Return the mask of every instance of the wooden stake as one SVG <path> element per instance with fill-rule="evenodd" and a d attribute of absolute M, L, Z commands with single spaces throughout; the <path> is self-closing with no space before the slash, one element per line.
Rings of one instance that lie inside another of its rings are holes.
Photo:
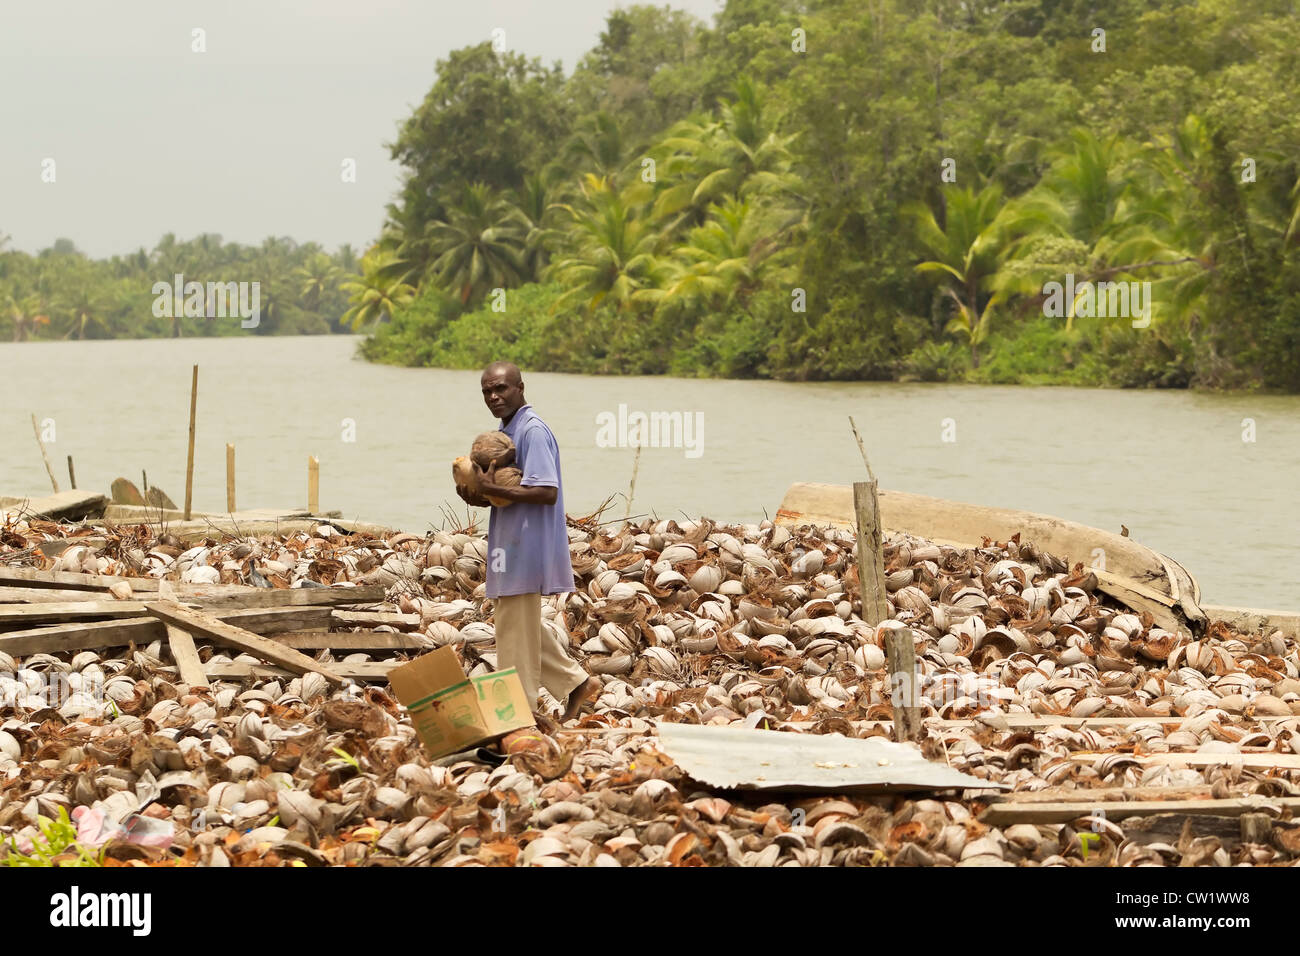
<path fill-rule="evenodd" d="M 226 447 L 227 506 L 228 512 L 233 513 L 236 509 L 235 482 L 235 445 L 229 442 Z"/>
<path fill-rule="evenodd" d="M 921 726 L 918 689 L 916 679 L 916 657 L 913 631 L 907 627 L 889 630 L 886 636 L 886 649 L 894 720 L 895 738 L 898 742 L 915 740 L 919 737 Z"/>
<path fill-rule="evenodd" d="M 199 368 L 196 363 L 193 367 L 189 427 L 184 520 L 190 520 L 192 512 L 193 468 L 194 464 L 195 430 L 196 410 L 198 375 Z"/>
<path fill-rule="evenodd" d="M 308 467 L 308 502 L 307 509 L 310 514 L 315 515 L 319 510 L 319 462 L 317 456 L 309 456 Z"/>
<path fill-rule="evenodd" d="M 888 617 L 888 610 L 883 559 L 883 535 L 881 530 L 877 486 L 875 479 L 865 482 L 855 482 L 853 486 L 857 533 L 857 561 L 863 620 L 874 626 Z"/>
<path fill-rule="evenodd" d="M 74 468 L 72 456 L 68 454 L 67 459 L 68 470 L 71 487 L 74 491 L 77 488 Z"/>
<path fill-rule="evenodd" d="M 60 489 L 51 467 L 43 440 L 41 437 L 36 415 L 32 413 L 31 417 L 34 433 L 40 449 L 45 466 L 53 487 L 54 492 L 58 493 Z"/>
<path fill-rule="evenodd" d="M 638 441 L 634 458 L 634 466 L 629 491 L 626 511 L 624 520 L 627 520 L 630 515 L 639 465 L 639 460 L 641 449 L 640 443 Z"/>

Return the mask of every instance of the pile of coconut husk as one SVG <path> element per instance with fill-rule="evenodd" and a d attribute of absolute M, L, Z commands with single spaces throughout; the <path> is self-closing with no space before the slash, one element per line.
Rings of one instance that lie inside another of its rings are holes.
<path fill-rule="evenodd" d="M 652 520 L 613 527 L 575 520 L 570 535 L 577 590 L 544 601 L 544 622 L 603 683 L 578 719 L 505 760 L 477 750 L 431 761 L 381 675 L 430 647 L 453 646 L 471 675 L 495 669 L 492 605 L 484 596 L 486 541 L 472 528 L 426 534 L 351 535 L 326 522 L 306 533 L 214 540 L 187 548 L 145 530 L 40 523 L 7 525 L 0 543 L 0 835 L 28 854 L 40 846 L 39 818 L 67 812 L 108 822 L 116 836 L 96 851 L 105 861 L 181 865 L 1178 865 L 1293 864 L 1300 856 L 1300 656 L 1295 642 L 1278 633 L 1245 635 L 1217 623 L 1202 640 L 1164 630 L 1097 591 L 1095 578 L 1015 539 L 963 551 L 900 535 L 886 542 L 889 617 L 874 627 L 861 619 L 852 534 L 833 530 Z M 710 788 L 688 777 L 656 743 L 659 722 L 773 729 L 795 734 L 891 737 L 893 711 L 884 648 L 887 633 L 905 627 L 914 635 L 924 723 L 918 747 L 927 758 L 1007 790 L 799 793 Z M 192 635 L 202 680 L 185 681 L 169 635 L 147 610 L 164 580 L 186 613 L 209 614 L 312 659 L 306 666 L 239 651 L 218 627 Z M 93 604 L 140 602 L 144 616 L 84 617 L 9 630 L 25 604 L 14 591 L 44 576 L 47 589 L 96 578 Z M 3 650 L 16 632 L 30 649 L 57 627 L 68 649 L 19 654 Z M 331 604 L 286 604 L 256 595 L 329 592 Z M 86 646 L 96 628 L 142 634 L 117 646 Z M 70 692 L 57 702 L 39 692 L 55 683 Z M 43 543 L 72 539 L 54 558 Z"/>

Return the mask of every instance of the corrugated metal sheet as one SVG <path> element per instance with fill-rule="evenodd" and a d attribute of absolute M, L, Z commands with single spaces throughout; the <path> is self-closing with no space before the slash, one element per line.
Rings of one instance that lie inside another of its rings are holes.
<path fill-rule="evenodd" d="M 682 770 L 698 781 L 719 788 L 818 790 L 826 792 L 868 789 L 873 791 L 960 789 L 1008 789 L 1003 785 L 989 782 L 925 759 L 917 748 L 876 737 L 863 739 L 831 735 L 802 734 L 724 726 L 708 726 L 661 722 L 657 724 L 658 745 Z"/>

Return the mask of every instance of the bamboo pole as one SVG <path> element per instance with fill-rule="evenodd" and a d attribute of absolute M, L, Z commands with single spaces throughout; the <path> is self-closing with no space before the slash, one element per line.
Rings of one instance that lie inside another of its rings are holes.
<path fill-rule="evenodd" d="M 193 368 L 188 441 L 188 451 L 186 477 L 186 487 L 184 513 L 184 520 L 191 520 L 195 435 L 196 405 L 199 367 L 196 363 Z"/>
<path fill-rule="evenodd" d="M 895 737 L 896 742 L 916 740 L 919 736 L 921 725 L 919 704 L 916 680 L 916 659 L 914 634 L 910 628 L 890 629 L 886 635 L 887 666 L 889 673 Z"/>
<path fill-rule="evenodd" d="M 319 509 L 319 462 L 317 456 L 309 456 L 308 465 L 308 504 L 307 509 L 310 514 L 315 515 Z"/>
<path fill-rule="evenodd" d="M 236 509 L 235 474 L 235 447 L 233 443 L 227 443 L 226 448 L 227 507 L 229 513 L 233 513 Z"/>
<path fill-rule="evenodd" d="M 77 486 L 76 484 L 75 473 L 72 456 L 68 454 L 67 461 L 68 469 L 71 488 L 75 490 Z"/>
<path fill-rule="evenodd" d="M 44 442 L 41 437 L 39 427 L 35 413 L 32 413 L 31 417 L 34 433 L 39 446 L 47 473 L 50 479 L 55 493 L 60 491 L 58 483 L 55 477 L 50 464 Z"/>

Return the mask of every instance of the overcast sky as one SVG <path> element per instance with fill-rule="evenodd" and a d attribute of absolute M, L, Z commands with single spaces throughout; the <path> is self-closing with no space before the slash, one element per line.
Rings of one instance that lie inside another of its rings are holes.
<path fill-rule="evenodd" d="M 596 43 L 608 11 L 630 4 L 616 0 L 18 0 L 0 0 L 0 235 L 11 235 L 11 247 L 34 252 L 65 236 L 94 258 L 153 246 L 165 231 L 183 238 L 214 231 L 229 241 L 256 244 L 270 234 L 320 242 L 331 250 L 345 242 L 361 249 L 376 236 L 400 177 L 384 146 L 433 84 L 435 63 L 451 50 L 481 42 L 500 26 L 511 49 L 571 68 Z M 720 0 L 671 0 L 670 4 L 711 22 Z M 340 174 L 344 158 L 356 159 L 357 182 L 343 184 Z M 203 29 L 206 53 L 192 52 L 195 28 Z M 41 181 L 52 158 L 54 183 Z"/>

